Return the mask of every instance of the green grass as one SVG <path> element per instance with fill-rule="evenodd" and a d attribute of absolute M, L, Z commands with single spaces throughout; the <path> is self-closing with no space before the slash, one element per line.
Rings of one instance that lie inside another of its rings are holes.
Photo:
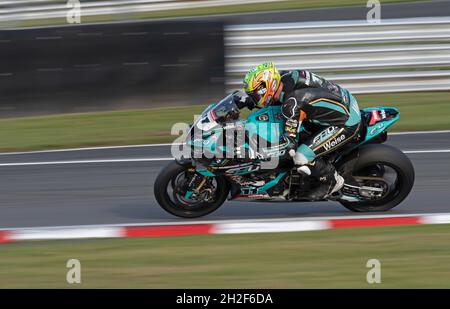
<path fill-rule="evenodd" d="M 246 4 L 222 6 L 201 8 L 195 8 L 171 10 L 144 12 L 140 12 L 112 15 L 108 14 L 104 15 L 82 16 L 82 23 L 101 22 L 119 20 L 170 18 L 193 16 L 198 16 L 239 13 L 258 12 L 276 10 L 306 9 L 354 6 L 366 6 L 367 1 L 359 0 L 291 0 L 287 1 L 262 3 L 256 4 Z M 65 18 L 54 18 L 48 19 L 17 21 L 13 23 L 16 26 L 28 27 L 33 26 L 66 24 Z M 381 4 L 408 2 L 417 2 L 422 0 L 383 0 Z M 5 22 L 4 25 L 10 24 L 10 22 Z"/>
<path fill-rule="evenodd" d="M 280 10 L 326 8 L 352 6 L 366 6 L 367 1 L 361 0 L 291 0 L 287 1 L 272 2 L 253 4 L 247 4 L 235 5 L 204 8 L 197 8 L 167 11 L 151 12 L 141 13 L 140 16 L 146 18 L 178 17 L 183 16 L 197 16 L 217 14 L 223 14 L 253 12 Z M 383 4 L 407 2 L 416 2 L 420 0 L 383 0 Z"/>
<path fill-rule="evenodd" d="M 106 112 L 16 118 L 8 118 L 0 119 L 0 151 L 16 151 L 65 148 L 87 146 L 116 145 L 166 142 L 172 142 L 176 137 L 170 134 L 172 125 L 179 122 L 192 123 L 194 114 L 199 114 L 205 106 L 176 107 Z M 401 115 L 400 121 L 392 127 L 392 131 L 446 129 L 450 129 L 450 92 L 419 92 L 413 93 L 358 95 L 357 99 L 362 107 L 382 105 L 395 106 L 399 107 Z"/>
<path fill-rule="evenodd" d="M 189 236 L 172 238 L 148 238 L 101 240 L 85 240 L 34 242 L 1 245 L 0 256 L 0 288 L 214 288 L 450 288 L 450 225 L 385 227 L 335 230 L 297 233 Z M 70 259 L 78 259 L 81 263 L 81 284 L 76 286 L 66 284 L 66 262 Z M 367 271 L 366 264 L 369 259 L 378 259 L 381 263 L 381 284 L 369 285 L 366 280 Z"/>
<path fill-rule="evenodd" d="M 69 114 L 34 117 L 0 119 L 0 150 L 19 150 L 40 149 L 74 147 L 81 146 L 113 145 L 164 142 L 173 140 L 175 136 L 170 135 L 171 126 L 176 122 L 193 121 L 193 114 L 201 112 L 204 106 L 197 106 L 193 107 L 181 107 L 159 108 L 150 109 L 91 113 Z"/>

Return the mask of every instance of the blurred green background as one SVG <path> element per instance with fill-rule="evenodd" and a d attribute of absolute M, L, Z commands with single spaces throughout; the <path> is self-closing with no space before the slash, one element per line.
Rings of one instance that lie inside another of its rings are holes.
<path fill-rule="evenodd" d="M 140 144 L 172 142 L 176 137 L 171 134 L 172 125 L 176 123 L 193 123 L 195 113 L 199 115 L 206 105 L 187 106 L 104 112 L 13 118 L 0 119 L 0 151 L 13 151 L 51 149 L 90 146 Z M 400 121 L 392 127 L 392 131 L 450 129 L 450 106 L 448 102 L 450 92 L 424 92 L 356 95 L 361 107 L 378 106 L 394 106 L 399 108 L 401 115 Z M 249 114 L 245 110 L 243 115 Z"/>

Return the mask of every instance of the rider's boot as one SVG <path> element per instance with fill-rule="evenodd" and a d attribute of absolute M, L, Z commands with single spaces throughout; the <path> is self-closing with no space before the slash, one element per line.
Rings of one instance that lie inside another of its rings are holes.
<path fill-rule="evenodd" d="M 317 158 L 312 162 L 305 162 L 307 160 L 304 155 L 299 152 L 293 153 L 291 150 L 291 155 L 294 154 L 293 157 L 294 163 L 298 166 L 297 171 L 302 174 L 314 177 L 319 180 L 319 186 L 312 188 L 307 197 L 312 200 L 323 200 L 328 196 L 338 191 L 342 188 L 344 184 L 344 180 L 342 176 L 338 174 L 333 165 L 327 161 L 322 158 Z"/>
<path fill-rule="evenodd" d="M 307 197 L 312 200 L 322 200 L 326 198 L 336 192 L 340 190 L 344 185 L 344 181 L 343 177 L 338 174 L 333 167 L 333 172 L 328 172 L 324 174 L 318 178 L 320 183 L 317 187 L 311 189 Z"/>

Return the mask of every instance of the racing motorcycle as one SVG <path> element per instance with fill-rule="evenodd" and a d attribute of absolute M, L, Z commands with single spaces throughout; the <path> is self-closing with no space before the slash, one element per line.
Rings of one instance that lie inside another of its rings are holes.
<path fill-rule="evenodd" d="M 287 146 L 282 134 L 285 121 L 280 106 L 270 106 L 259 109 L 249 115 L 246 120 L 241 119 L 240 111 L 234 100 L 234 92 L 219 102 L 209 105 L 192 125 L 184 143 L 179 147 L 188 147 L 189 155 L 180 156 L 163 168 L 154 183 L 154 193 L 157 201 L 162 208 L 173 215 L 185 218 L 197 218 L 211 213 L 217 209 L 227 200 L 303 202 L 311 202 L 308 196 L 309 190 L 320 184 L 318 180 L 310 176 L 298 172 L 291 159 L 287 159 L 285 153 Z M 326 197 L 326 200 L 338 202 L 351 211 L 360 212 L 373 212 L 389 210 L 401 203 L 409 195 L 414 183 L 414 168 L 408 157 L 401 151 L 384 143 L 387 139 L 387 129 L 399 119 L 400 115 L 396 107 L 373 107 L 361 109 L 362 125 L 356 137 L 350 142 L 323 157 L 334 165 L 336 169 L 345 179 L 345 184 L 340 191 Z M 311 129 L 305 123 L 299 129 L 299 143 L 310 135 Z M 246 150 L 246 155 L 242 156 L 226 155 L 230 148 Z M 243 138 L 236 138 L 236 132 L 244 132 Z M 330 143 L 340 143 L 338 137 Z M 269 164 L 276 158 L 277 165 Z M 264 146 L 258 148 L 258 142 Z"/>

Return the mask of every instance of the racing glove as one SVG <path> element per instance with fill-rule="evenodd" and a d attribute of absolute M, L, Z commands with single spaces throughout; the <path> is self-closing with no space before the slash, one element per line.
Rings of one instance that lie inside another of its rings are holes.
<path fill-rule="evenodd" d="M 255 104 L 253 100 L 248 96 L 246 97 L 242 97 L 236 94 L 233 96 L 234 102 L 238 107 L 240 109 L 247 107 L 249 110 L 253 110 L 255 108 Z"/>

